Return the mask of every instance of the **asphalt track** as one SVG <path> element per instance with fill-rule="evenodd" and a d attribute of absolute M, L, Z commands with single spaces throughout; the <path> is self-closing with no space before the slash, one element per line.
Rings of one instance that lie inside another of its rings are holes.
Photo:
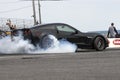
<path fill-rule="evenodd" d="M 34 55 L 30 55 L 22 54 L 24 55 L 19 54 L 15 55 L 16 54 L 6 55 L 0 55 L 0 80 L 120 80 L 120 49 L 106 49 L 108 50 L 98 52 L 90 50 L 80 50 L 79 52 L 75 53 L 54 53 Z"/>

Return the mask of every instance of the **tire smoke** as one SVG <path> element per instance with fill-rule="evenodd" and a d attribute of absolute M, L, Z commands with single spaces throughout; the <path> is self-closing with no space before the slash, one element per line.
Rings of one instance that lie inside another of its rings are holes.
<path fill-rule="evenodd" d="M 53 36 L 51 35 L 49 35 L 49 37 L 53 42 L 51 46 L 52 47 L 50 47 L 46 49 L 40 48 L 39 45 L 35 46 L 32 44 L 31 44 L 29 40 L 24 40 L 22 36 L 23 35 L 20 35 L 13 38 L 13 41 L 12 41 L 10 36 L 5 37 L 1 39 L 0 40 L 0 54 L 19 54 L 17 53 L 22 54 L 26 54 L 24 53 L 29 54 L 34 54 L 49 53 L 62 53 L 75 52 L 77 48 L 77 47 L 76 45 L 71 43 L 64 39 L 58 40 Z"/>

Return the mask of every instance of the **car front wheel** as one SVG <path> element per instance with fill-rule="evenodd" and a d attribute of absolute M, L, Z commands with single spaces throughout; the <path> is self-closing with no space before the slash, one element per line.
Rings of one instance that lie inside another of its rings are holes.
<path fill-rule="evenodd" d="M 97 51 L 101 51 L 105 49 L 105 40 L 101 37 L 96 37 L 96 39 L 94 41 L 94 47 Z"/>

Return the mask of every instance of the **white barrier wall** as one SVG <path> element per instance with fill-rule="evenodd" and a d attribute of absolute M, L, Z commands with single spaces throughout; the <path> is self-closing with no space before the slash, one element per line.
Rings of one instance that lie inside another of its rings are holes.
<path fill-rule="evenodd" d="M 109 42 L 109 48 L 120 48 L 120 38 L 108 38 Z"/>

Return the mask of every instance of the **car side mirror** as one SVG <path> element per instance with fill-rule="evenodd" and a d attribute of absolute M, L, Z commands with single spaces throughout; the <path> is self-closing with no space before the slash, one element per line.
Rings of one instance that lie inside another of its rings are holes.
<path fill-rule="evenodd" d="M 77 34 L 78 34 L 78 33 L 77 29 L 76 31 L 72 33 L 72 35 Z"/>
<path fill-rule="evenodd" d="M 76 29 L 75 34 L 78 34 L 78 31 Z"/>

